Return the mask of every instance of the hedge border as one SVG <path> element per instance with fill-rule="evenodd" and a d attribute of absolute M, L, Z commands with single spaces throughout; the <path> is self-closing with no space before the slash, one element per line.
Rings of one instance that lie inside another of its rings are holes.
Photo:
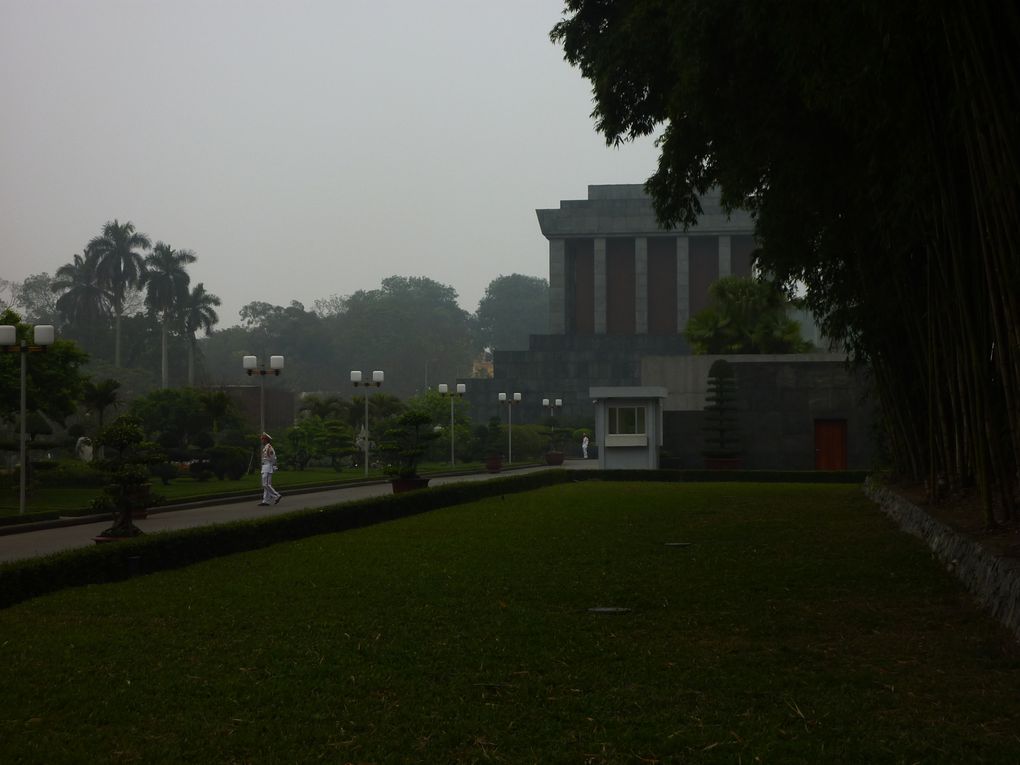
<path fill-rule="evenodd" d="M 551 470 L 533 474 L 454 484 L 422 491 L 358 500 L 276 516 L 164 532 L 33 558 L 0 564 L 0 609 L 32 598 L 72 587 L 121 581 L 133 576 L 178 568 L 226 555 L 256 550 L 278 543 L 368 526 L 494 496 L 527 491 L 570 481 L 571 472 Z"/>
<path fill-rule="evenodd" d="M 531 474 L 452 484 L 421 491 L 352 501 L 282 515 L 157 533 L 117 542 L 0 564 L 0 609 L 32 598 L 72 587 L 121 581 L 133 576 L 178 568 L 218 557 L 260 549 L 278 543 L 368 526 L 498 495 L 523 492 L 569 482 L 604 481 L 694 482 L 717 481 L 768 482 L 861 483 L 865 473 L 797 471 L 574 470 L 552 469 Z"/>

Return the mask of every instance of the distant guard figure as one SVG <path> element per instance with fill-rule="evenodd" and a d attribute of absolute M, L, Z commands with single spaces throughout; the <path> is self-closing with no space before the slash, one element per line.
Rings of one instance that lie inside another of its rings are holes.
<path fill-rule="evenodd" d="M 588 457 L 589 436 L 585 433 L 582 439 L 581 445 L 583 458 L 587 459 Z"/>
<path fill-rule="evenodd" d="M 283 496 L 272 485 L 272 474 L 276 470 L 277 460 L 271 437 L 266 433 L 262 433 L 261 438 L 262 446 L 261 479 L 263 490 L 262 501 L 258 504 L 261 506 L 276 505 Z"/>

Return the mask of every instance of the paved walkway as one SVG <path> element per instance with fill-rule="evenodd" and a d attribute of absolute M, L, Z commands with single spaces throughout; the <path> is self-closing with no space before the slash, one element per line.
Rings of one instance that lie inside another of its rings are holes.
<path fill-rule="evenodd" d="M 229 522 L 238 520 L 282 514 L 308 508 L 328 506 L 375 496 L 390 494 L 392 490 L 389 481 L 323 490 L 307 490 L 303 493 L 289 492 L 276 506 L 260 507 L 254 499 L 182 509 L 165 506 L 134 523 L 144 532 L 149 533 Z M 27 531 L 0 536 L 0 562 L 16 560 L 46 555 L 65 550 L 94 545 L 94 538 L 111 525 L 111 519 L 87 522 L 73 525 Z M 474 474 L 435 477 L 430 480 L 431 486 L 470 481 L 485 480 L 509 474 L 514 475 L 549 469 L 544 466 L 516 469 L 505 469 L 501 474 L 478 473 Z M 563 466 L 569 469 L 597 469 L 598 460 L 568 460 Z"/>

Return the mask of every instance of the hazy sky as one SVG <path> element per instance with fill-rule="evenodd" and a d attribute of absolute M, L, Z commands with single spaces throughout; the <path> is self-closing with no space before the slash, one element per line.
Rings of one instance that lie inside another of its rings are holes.
<path fill-rule="evenodd" d="M 153 239 L 196 252 L 191 278 L 222 298 L 220 328 L 238 323 L 237 309 L 254 299 L 284 306 L 296 298 L 310 310 L 315 299 L 377 287 L 386 275 L 425 275 L 456 288 L 463 308 L 473 311 L 491 279 L 514 272 L 547 277 L 548 244 L 540 234 L 534 210 L 586 195 L 587 184 L 643 182 L 655 168 L 652 140 L 611 150 L 593 130 L 590 88 L 547 36 L 562 14 L 562 3 L 552 0 L 364 0 L 0 0 L 0 278 L 16 281 L 67 263 L 108 220 L 130 221 Z"/>

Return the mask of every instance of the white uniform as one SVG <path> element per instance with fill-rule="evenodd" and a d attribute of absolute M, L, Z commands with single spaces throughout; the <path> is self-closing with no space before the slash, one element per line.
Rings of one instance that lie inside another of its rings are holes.
<path fill-rule="evenodd" d="M 271 443 L 267 442 L 263 445 L 262 451 L 261 474 L 261 481 L 263 490 L 262 505 L 276 504 L 280 499 L 282 495 L 272 486 L 272 475 L 276 468 L 276 455 Z"/>

